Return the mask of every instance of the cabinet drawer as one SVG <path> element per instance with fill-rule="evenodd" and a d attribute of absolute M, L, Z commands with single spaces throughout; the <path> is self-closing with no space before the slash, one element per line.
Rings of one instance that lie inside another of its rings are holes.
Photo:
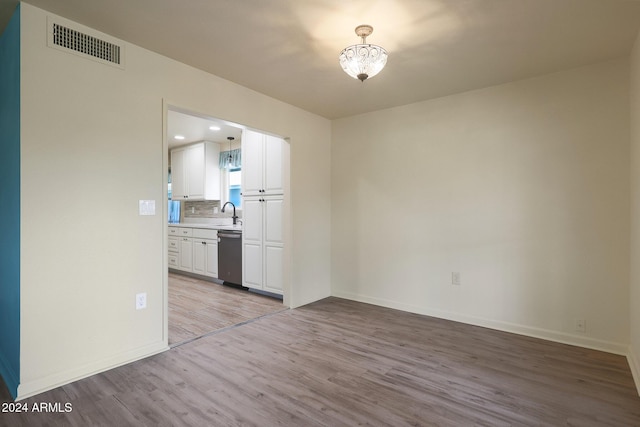
<path fill-rule="evenodd" d="M 193 234 L 193 229 L 191 228 L 184 228 L 180 227 L 182 228 L 178 228 L 178 236 L 185 237 L 191 237 Z"/>
<path fill-rule="evenodd" d="M 171 268 L 177 268 L 179 267 L 179 263 L 178 254 L 174 253 L 170 253 L 168 256 L 168 266 Z"/>
<path fill-rule="evenodd" d="M 168 235 L 171 236 L 175 236 L 179 235 L 179 228 L 177 227 L 173 227 L 171 225 L 168 229 Z"/>
<path fill-rule="evenodd" d="M 179 250 L 179 241 L 177 237 L 169 237 L 168 240 L 168 251 L 171 252 L 176 252 L 176 254 Z"/>
<path fill-rule="evenodd" d="M 204 239 L 217 240 L 217 230 L 209 229 L 193 229 L 193 237 L 196 238 Z"/>

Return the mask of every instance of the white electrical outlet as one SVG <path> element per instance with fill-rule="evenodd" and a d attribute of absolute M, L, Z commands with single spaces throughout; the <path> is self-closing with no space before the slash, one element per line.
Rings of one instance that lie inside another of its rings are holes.
<path fill-rule="evenodd" d="M 576 319 L 575 322 L 575 329 L 577 332 L 586 333 L 586 320 L 584 319 Z"/>
<path fill-rule="evenodd" d="M 451 277 L 451 281 L 452 285 L 459 285 L 461 284 L 460 277 L 460 273 L 458 272 L 452 272 Z"/>
<path fill-rule="evenodd" d="M 136 310 L 138 310 L 145 309 L 147 305 L 147 294 L 145 293 L 138 293 L 140 294 L 136 294 Z"/>

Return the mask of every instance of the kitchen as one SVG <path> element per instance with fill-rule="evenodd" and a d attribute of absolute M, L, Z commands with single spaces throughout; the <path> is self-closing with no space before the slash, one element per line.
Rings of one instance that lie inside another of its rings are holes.
<path fill-rule="evenodd" d="M 167 136 L 169 151 L 168 214 L 169 320 L 169 345 L 175 346 L 224 327 L 250 320 L 283 309 L 283 202 L 283 139 L 251 130 L 235 124 L 169 108 L 167 116 Z"/>

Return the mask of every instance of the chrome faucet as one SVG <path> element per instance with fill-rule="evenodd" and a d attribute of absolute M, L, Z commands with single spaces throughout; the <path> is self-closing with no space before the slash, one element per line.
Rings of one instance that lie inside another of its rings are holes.
<path fill-rule="evenodd" d="M 221 210 L 222 213 L 226 212 L 225 211 L 226 206 L 230 203 L 233 208 L 233 215 L 232 217 L 233 221 L 233 225 L 236 225 L 238 217 L 237 215 L 236 217 L 236 208 L 234 204 L 232 202 L 228 201 L 223 206 Z"/>

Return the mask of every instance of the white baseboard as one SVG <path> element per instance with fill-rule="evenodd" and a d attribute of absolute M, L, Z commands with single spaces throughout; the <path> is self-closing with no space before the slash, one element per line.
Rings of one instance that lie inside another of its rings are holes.
<path fill-rule="evenodd" d="M 629 347 L 627 343 L 619 343 L 596 339 L 575 334 L 571 334 L 500 321 L 471 316 L 463 314 L 416 306 L 395 301 L 366 296 L 344 292 L 334 292 L 332 296 L 405 311 L 483 327 L 551 341 L 566 344 L 627 356 Z"/>
<path fill-rule="evenodd" d="M 631 346 L 630 346 L 627 354 L 627 358 L 630 368 L 636 387 L 639 397 L 640 395 L 640 364 L 636 354 Z"/>
<path fill-rule="evenodd" d="M 153 344 L 122 353 L 85 365 L 28 382 L 22 383 L 18 386 L 18 396 L 16 400 L 21 400 L 81 379 L 145 358 L 160 353 L 169 349 L 165 342 Z"/>

